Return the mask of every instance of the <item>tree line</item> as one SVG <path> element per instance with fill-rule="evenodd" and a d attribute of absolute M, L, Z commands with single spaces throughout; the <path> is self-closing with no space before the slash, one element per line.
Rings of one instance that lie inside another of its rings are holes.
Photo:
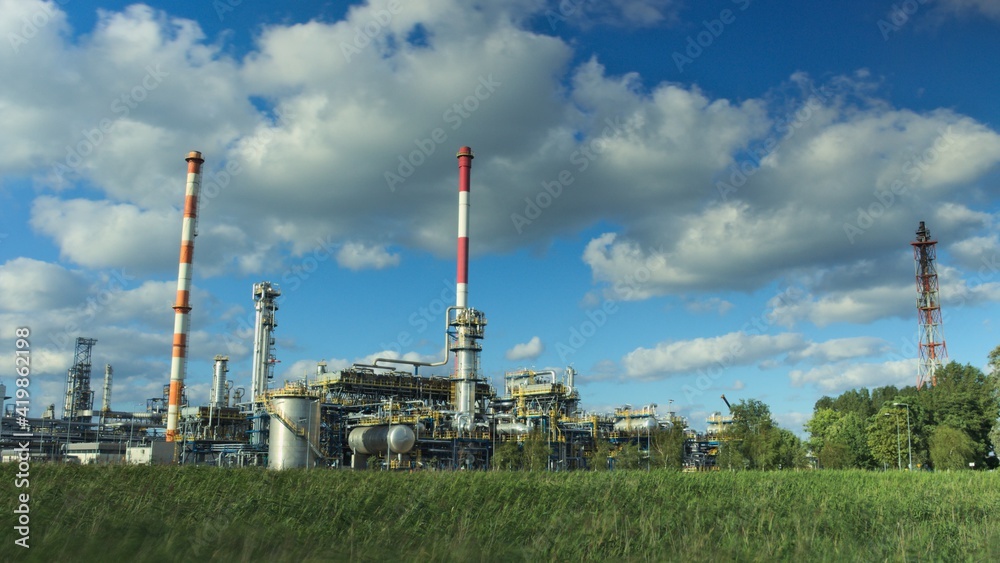
<path fill-rule="evenodd" d="M 894 386 L 849 390 L 836 397 L 825 396 L 816 402 L 813 415 L 805 426 L 810 435 L 808 445 L 821 468 L 853 468 L 872 469 L 903 468 L 948 470 L 994 468 L 999 465 L 994 446 L 1000 443 L 1000 388 L 997 375 L 1000 371 L 1000 345 L 989 354 L 990 375 L 976 367 L 951 361 L 936 373 L 936 385 L 919 390 L 913 386 L 898 388 Z"/>

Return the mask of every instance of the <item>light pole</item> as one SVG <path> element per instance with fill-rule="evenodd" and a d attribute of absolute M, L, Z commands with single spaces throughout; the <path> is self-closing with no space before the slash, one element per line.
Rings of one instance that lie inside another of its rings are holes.
<path fill-rule="evenodd" d="M 894 403 L 895 407 L 902 406 L 906 407 L 907 417 L 907 424 L 908 446 L 908 468 L 911 473 L 913 469 L 912 456 L 912 451 L 911 438 L 909 405 L 904 403 Z"/>

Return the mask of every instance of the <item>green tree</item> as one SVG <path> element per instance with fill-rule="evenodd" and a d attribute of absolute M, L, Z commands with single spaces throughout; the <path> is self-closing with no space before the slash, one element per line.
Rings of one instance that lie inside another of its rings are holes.
<path fill-rule="evenodd" d="M 960 470 L 968 468 L 968 464 L 976 460 L 976 443 L 962 430 L 947 426 L 938 426 L 931 435 L 929 441 L 930 456 L 935 470 Z"/>
<path fill-rule="evenodd" d="M 614 457 L 614 470 L 620 470 L 646 468 L 640 453 L 638 444 L 627 443 L 620 446 Z"/>
<path fill-rule="evenodd" d="M 594 471 L 607 471 L 609 468 L 609 458 L 613 448 L 608 440 L 597 438 L 594 449 L 585 455 L 588 469 Z"/>
<path fill-rule="evenodd" d="M 546 436 L 541 430 L 533 430 L 524 441 L 522 447 L 522 468 L 531 471 L 547 471 L 551 453 L 551 449 Z"/>
<path fill-rule="evenodd" d="M 902 452 L 906 447 L 902 442 L 905 438 L 901 425 L 901 416 L 905 418 L 905 412 L 902 408 L 884 407 L 872 416 L 867 430 L 867 443 L 872 456 L 879 467 L 901 467 Z"/>
<path fill-rule="evenodd" d="M 804 444 L 794 433 L 789 430 L 775 427 L 770 434 L 771 449 L 775 454 L 772 459 L 772 466 L 763 469 L 795 469 L 804 468 L 808 466 Z"/>
<path fill-rule="evenodd" d="M 523 464 L 523 457 L 521 449 L 516 440 L 511 439 L 497 445 L 494 449 L 492 461 L 493 469 L 508 470 L 520 469 Z"/>
<path fill-rule="evenodd" d="M 827 469 L 844 469 L 852 467 L 852 457 L 850 447 L 845 443 L 835 440 L 827 440 L 817 455 L 820 468 Z"/>
<path fill-rule="evenodd" d="M 651 466 L 656 468 L 681 469 L 683 464 L 684 452 L 686 438 L 683 428 L 675 424 L 667 428 L 659 428 L 651 433 L 649 451 Z"/>
<path fill-rule="evenodd" d="M 938 426 L 946 426 L 963 431 L 973 441 L 976 458 L 982 458 L 987 453 L 990 441 L 990 432 L 1000 414 L 1000 406 L 997 401 L 996 375 L 987 376 L 979 369 L 973 366 L 951 362 L 937 372 L 937 385 L 918 394 L 918 404 L 927 416 L 919 421 L 922 425 L 926 425 L 931 431 Z"/>
<path fill-rule="evenodd" d="M 729 469 L 737 469 L 740 464 L 750 469 L 769 470 L 773 469 L 802 467 L 806 465 L 805 451 L 801 442 L 791 431 L 777 427 L 766 404 L 757 399 L 744 400 L 732 407 L 733 422 L 726 431 L 723 437 L 723 445 L 716 461 L 719 466 Z"/>
<path fill-rule="evenodd" d="M 716 459 L 716 465 L 720 470 L 731 471 L 736 471 L 743 470 L 748 468 L 748 462 L 740 450 L 738 442 L 730 441 L 723 438 L 720 442 L 720 447 Z"/>

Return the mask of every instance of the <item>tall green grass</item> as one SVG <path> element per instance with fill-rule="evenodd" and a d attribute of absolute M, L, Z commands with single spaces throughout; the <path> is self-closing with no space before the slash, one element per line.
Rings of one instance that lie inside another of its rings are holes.
<path fill-rule="evenodd" d="M 390 474 L 373 472 L 228 470 L 193 467 L 89 467 L 35 464 L 31 469 L 31 550 L 14 547 L 12 525 L 5 528 L 0 560 L 69 561 L 530 561 L 846 561 L 994 561 L 1000 553 L 1000 473 L 759 472 L 691 474 L 661 471 L 543 473 L 469 472 Z M 0 474 L 11 485 L 16 469 L 4 465 Z M 8 521 L 13 522 L 14 487 L 9 486 Z"/>

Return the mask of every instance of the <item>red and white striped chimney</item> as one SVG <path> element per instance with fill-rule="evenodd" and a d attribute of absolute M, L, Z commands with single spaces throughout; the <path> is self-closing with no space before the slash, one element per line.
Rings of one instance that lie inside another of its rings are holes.
<path fill-rule="evenodd" d="M 172 442 L 180 439 L 178 428 L 181 398 L 185 376 L 187 352 L 187 339 L 189 327 L 189 313 L 191 309 L 189 299 L 192 275 L 192 266 L 198 202 L 201 180 L 201 166 L 204 161 L 200 152 L 192 151 L 185 157 L 188 164 L 187 180 L 181 240 L 177 292 L 174 306 L 175 316 L 167 418 L 166 441 Z"/>
<path fill-rule="evenodd" d="M 457 154 L 459 169 L 459 205 L 458 222 L 456 294 L 456 306 L 460 308 L 466 308 L 468 299 L 468 273 L 469 231 L 470 185 L 471 162 L 474 156 L 470 147 L 462 146 Z"/>

